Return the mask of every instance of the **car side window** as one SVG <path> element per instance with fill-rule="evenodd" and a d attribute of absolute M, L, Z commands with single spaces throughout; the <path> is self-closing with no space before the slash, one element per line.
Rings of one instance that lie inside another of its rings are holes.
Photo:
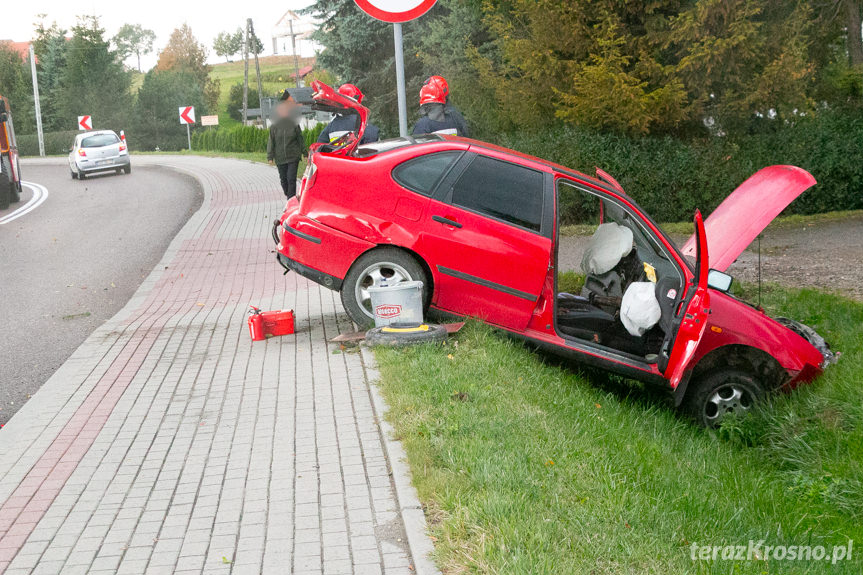
<path fill-rule="evenodd" d="M 536 232 L 540 232 L 543 212 L 543 184 L 544 178 L 541 172 L 484 156 L 478 155 L 453 186 L 451 203 Z"/>
<path fill-rule="evenodd" d="M 396 167 L 393 172 L 394 179 L 401 185 L 413 191 L 427 196 L 431 195 L 440 180 L 463 152 L 457 151 L 445 151 L 424 155 L 404 162 Z"/>

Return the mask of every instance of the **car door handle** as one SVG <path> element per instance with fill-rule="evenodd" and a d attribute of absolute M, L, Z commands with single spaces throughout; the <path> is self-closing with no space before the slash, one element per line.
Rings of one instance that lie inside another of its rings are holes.
<path fill-rule="evenodd" d="M 458 228 L 462 228 L 463 226 L 462 224 L 456 221 L 446 217 L 436 215 L 432 216 L 433 220 L 442 224 L 452 226 Z"/>

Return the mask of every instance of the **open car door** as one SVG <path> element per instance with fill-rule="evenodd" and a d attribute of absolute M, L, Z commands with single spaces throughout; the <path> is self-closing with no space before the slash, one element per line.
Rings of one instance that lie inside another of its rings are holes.
<path fill-rule="evenodd" d="M 710 311 L 710 300 L 708 288 L 709 254 L 704 222 L 700 211 L 696 211 L 694 222 L 695 226 L 696 266 L 692 284 L 682 305 L 686 306 L 676 323 L 677 327 L 665 375 L 669 381 L 672 389 L 676 389 L 682 379 L 704 333 Z"/>
<path fill-rule="evenodd" d="M 353 113 L 359 117 L 359 127 L 356 133 L 349 132 L 334 142 L 326 144 L 317 144 L 313 147 L 313 151 L 319 150 L 346 156 L 351 155 L 362 139 L 367 125 L 368 110 L 352 98 L 339 93 L 330 86 L 320 81 L 312 81 L 313 97 L 312 109 L 331 113 L 348 114 Z"/>

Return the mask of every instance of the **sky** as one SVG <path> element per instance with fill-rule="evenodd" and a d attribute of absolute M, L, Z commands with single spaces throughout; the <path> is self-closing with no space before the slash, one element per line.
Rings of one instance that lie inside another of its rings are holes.
<path fill-rule="evenodd" d="M 273 51 L 269 32 L 286 10 L 295 10 L 308 6 L 313 0 L 283 0 L 279 2 L 258 1 L 247 5 L 243 2 L 216 2 L 201 0 L 155 0 L 119 2 L 115 0 L 42 0 L 33 5 L 26 1 L 14 0 L 2 0 L 3 8 L 0 14 L 0 40 L 27 41 L 33 38 L 34 25 L 39 14 L 44 13 L 48 24 L 55 20 L 61 27 L 68 29 L 75 24 L 77 16 L 83 14 L 98 16 L 108 38 L 112 37 L 124 23 L 139 24 L 156 32 L 155 53 L 142 58 L 142 66 L 145 70 L 156 64 L 156 51 L 165 46 L 172 31 L 184 23 L 188 23 L 196 37 L 208 48 L 210 63 L 222 61 L 212 50 L 212 41 L 219 32 L 243 27 L 246 18 L 253 18 L 255 30 L 265 47 L 265 55 Z M 134 59 L 129 59 L 128 65 L 135 65 Z"/>

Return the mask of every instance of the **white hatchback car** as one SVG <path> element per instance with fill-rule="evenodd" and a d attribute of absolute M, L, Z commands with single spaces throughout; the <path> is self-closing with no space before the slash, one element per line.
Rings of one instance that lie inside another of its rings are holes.
<path fill-rule="evenodd" d="M 116 171 L 118 174 L 122 172 L 131 173 L 131 162 L 126 144 L 115 132 L 108 130 L 92 131 L 80 134 L 76 137 L 69 156 L 70 171 L 73 179 L 83 179 L 88 175 L 100 172 Z"/>

